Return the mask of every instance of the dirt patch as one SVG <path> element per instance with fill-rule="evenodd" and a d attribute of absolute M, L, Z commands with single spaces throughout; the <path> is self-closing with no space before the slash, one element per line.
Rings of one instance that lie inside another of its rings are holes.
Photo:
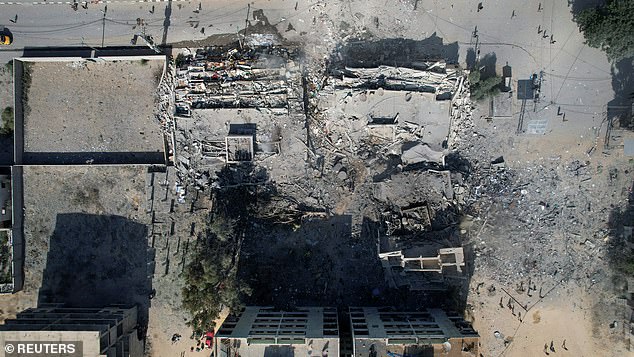
<path fill-rule="evenodd" d="M 143 197 L 146 167 L 24 167 L 24 204 L 25 208 L 24 229 L 25 241 L 30 243 L 26 245 L 25 264 L 25 285 L 23 293 L 25 301 L 35 302 L 42 286 L 46 268 L 68 261 L 53 257 L 50 263 L 50 249 L 60 244 L 62 238 L 84 242 L 91 238 L 97 250 L 81 249 L 90 256 L 112 255 L 113 251 L 102 244 L 122 235 L 125 226 L 114 221 L 96 225 L 81 217 L 106 216 L 115 215 L 121 217 L 121 222 L 128 221 L 143 225 L 148 222 L 144 210 L 144 201 L 138 198 Z M 72 223 L 77 229 L 67 229 L 58 225 L 65 222 L 65 227 Z M 58 220 L 65 215 L 75 215 L 75 219 Z M 115 230 L 107 234 L 106 226 Z M 100 236 L 99 230 L 107 236 Z M 145 254 L 145 250 L 141 249 L 140 253 Z"/>
<path fill-rule="evenodd" d="M 143 61 L 115 61 L 93 62 L 84 61 L 68 62 L 38 62 L 28 63 L 31 80 L 27 95 L 24 123 L 24 148 L 26 153 L 44 153 L 50 157 L 50 153 L 138 153 L 163 151 L 163 141 L 159 124 L 153 116 L 155 104 L 155 93 L 163 68 L 163 61 L 153 60 Z"/>
<path fill-rule="evenodd" d="M 540 310 L 536 311 L 532 314 L 533 322 L 534 324 L 538 324 L 541 320 L 541 317 L 539 311 Z"/>

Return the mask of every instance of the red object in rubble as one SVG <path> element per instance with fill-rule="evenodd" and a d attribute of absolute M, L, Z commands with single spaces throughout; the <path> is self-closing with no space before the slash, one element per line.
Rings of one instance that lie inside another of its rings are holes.
<path fill-rule="evenodd" d="M 213 344 L 214 332 L 212 331 L 208 332 L 207 332 L 205 336 L 205 344 L 206 344 L 208 348 L 212 348 Z"/>

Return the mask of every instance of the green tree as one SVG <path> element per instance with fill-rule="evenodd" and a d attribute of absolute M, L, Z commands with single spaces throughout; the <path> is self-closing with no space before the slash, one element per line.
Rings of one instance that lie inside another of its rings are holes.
<path fill-rule="evenodd" d="M 251 289 L 236 277 L 237 268 L 235 259 L 238 240 L 235 230 L 235 221 L 217 214 L 207 231 L 206 235 L 192 254 L 191 261 L 184 271 L 185 285 L 183 292 L 183 306 L 191 315 L 190 325 L 196 334 L 201 334 L 214 328 L 214 321 L 219 315 L 223 307 L 227 307 L 234 312 L 242 307 L 241 296 L 251 295 Z"/>
<path fill-rule="evenodd" d="M 502 81 L 502 77 L 496 76 L 490 77 L 483 80 L 481 79 L 481 75 L 479 71 L 475 70 L 469 73 L 468 78 L 470 84 L 471 98 L 477 101 L 496 95 L 500 90 L 500 85 Z"/>
<path fill-rule="evenodd" d="M 583 10 L 574 17 L 584 35 L 586 42 L 589 46 L 604 50 L 610 59 L 616 61 L 634 55 L 634 10 L 634 0 L 607 0 L 606 4 L 602 6 Z"/>

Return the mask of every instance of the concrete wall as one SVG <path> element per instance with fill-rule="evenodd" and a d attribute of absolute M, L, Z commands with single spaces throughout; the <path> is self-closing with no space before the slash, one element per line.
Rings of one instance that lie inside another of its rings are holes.
<path fill-rule="evenodd" d="M 14 164 L 18 165 L 22 164 L 22 156 L 24 149 L 24 113 L 23 100 L 24 90 L 23 86 L 24 70 L 24 63 L 18 59 L 14 59 L 13 63 L 14 101 Z"/>

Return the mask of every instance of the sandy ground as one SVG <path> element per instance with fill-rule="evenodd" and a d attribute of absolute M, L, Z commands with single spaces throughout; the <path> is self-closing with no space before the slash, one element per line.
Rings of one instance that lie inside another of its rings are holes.
<path fill-rule="evenodd" d="M 506 306 L 509 296 L 502 291 L 498 284 L 495 291 L 491 293 L 482 287 L 481 293 L 473 297 L 476 313 L 474 326 L 480 333 L 484 347 L 482 353 L 487 356 L 533 356 L 544 355 L 544 344 L 550 345 L 551 340 L 557 354 L 573 356 L 603 356 L 610 355 L 606 345 L 601 346 L 596 340 L 582 337 L 591 334 L 593 329 L 591 307 L 592 297 L 582 289 L 572 284 L 568 289 L 558 289 L 532 307 L 527 313 L 516 304 L 515 314 Z M 529 300 L 526 294 L 522 295 L 516 294 L 522 302 Z M 567 300 L 567 296 L 575 296 L 574 301 Z M 503 298 L 503 307 L 499 306 L 499 298 Z M 613 349 L 613 353 L 626 353 L 622 350 L 617 351 Z M 494 335 L 495 331 L 500 332 L 499 338 Z M 474 280 L 481 281 L 476 273 Z M 562 347 L 565 339 L 566 350 Z M 516 315 L 521 311 L 521 319 Z M 512 291 L 512 286 L 505 289 Z M 546 350 L 551 353 L 550 349 Z"/>
<path fill-rule="evenodd" d="M 41 282 L 38 278 L 44 263 L 49 237 L 55 228 L 56 216 L 61 213 L 79 213 L 119 215 L 137 221 L 146 222 L 144 211 L 144 186 L 145 178 L 144 167 L 25 167 L 24 172 L 25 239 L 28 243 L 26 250 L 26 268 L 25 291 L 37 289 Z"/>
<path fill-rule="evenodd" d="M 178 320 L 169 315 L 165 316 L 159 316 L 159 314 L 164 314 L 173 309 L 172 307 L 168 307 L 155 305 L 150 311 L 150 328 L 148 332 L 148 343 L 146 346 L 147 356 L 151 357 L 166 356 L 179 356 L 196 357 L 209 356 L 212 352 L 208 349 L 203 349 L 196 351 L 196 346 L 202 346 L 203 344 L 198 345 L 199 341 L 205 341 L 202 339 L 194 339 L 190 338 L 193 331 L 182 323 L 173 323 Z M 221 323 L 227 315 L 228 311 L 224 311 L 221 317 L 217 318 L 216 330 L 219 328 Z M 179 341 L 172 343 L 171 339 L 174 333 L 182 336 Z M 170 326 L 160 325 L 159 321 L 170 321 L 174 324 Z"/>
<path fill-rule="evenodd" d="M 26 167 L 24 172 L 25 236 L 26 245 L 25 268 L 25 289 L 17 294 L 0 296 L 3 306 L 8 306 L 4 309 L 3 319 L 27 307 L 35 307 L 42 284 L 43 275 L 47 265 L 47 255 L 51 244 L 50 240 L 56 228 L 56 221 L 60 214 L 106 214 L 119 215 L 128 219 L 143 223 L 145 219 L 143 212 L 144 196 L 143 188 L 145 176 L 143 167 L 78 167 L 71 169 L 67 167 Z"/>
<path fill-rule="evenodd" d="M 163 150 L 163 143 L 160 128 L 153 115 L 155 104 L 154 93 L 163 70 L 163 61 L 153 60 L 152 61 L 78 62 L 42 62 L 29 64 L 31 81 L 28 91 L 28 100 L 25 110 L 25 139 L 24 147 L 26 152 L 60 152 L 64 153 L 75 152 L 154 152 Z"/>

